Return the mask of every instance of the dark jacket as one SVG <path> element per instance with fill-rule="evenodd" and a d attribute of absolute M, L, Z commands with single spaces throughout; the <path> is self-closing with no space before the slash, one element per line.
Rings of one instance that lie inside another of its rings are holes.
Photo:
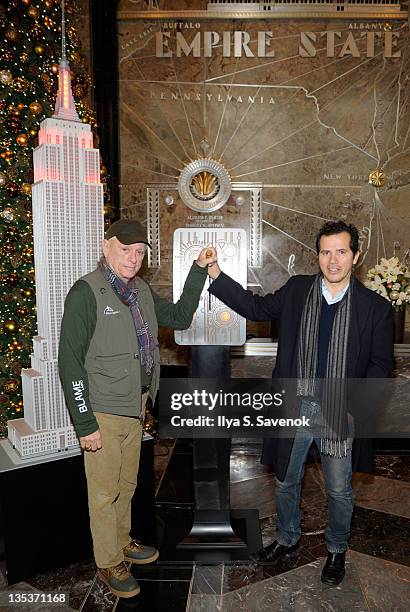
<path fill-rule="evenodd" d="M 209 288 L 210 292 L 238 313 L 248 319 L 257 321 L 278 319 L 280 323 L 277 356 L 272 376 L 280 378 L 297 378 L 297 355 L 299 326 L 304 305 L 309 291 L 315 279 L 315 275 L 307 276 L 300 275 L 291 277 L 286 284 L 274 293 L 263 296 L 254 295 L 251 291 L 244 290 L 241 285 L 222 272 Z M 352 311 L 347 352 L 347 378 L 390 378 L 393 367 L 393 323 L 392 310 L 389 302 L 354 279 L 352 303 Z M 261 462 L 276 465 L 276 474 L 280 481 L 284 479 L 293 444 L 293 439 L 265 439 Z M 355 440 L 353 452 L 353 470 L 370 471 L 372 458 L 371 447 L 367 440 Z"/>

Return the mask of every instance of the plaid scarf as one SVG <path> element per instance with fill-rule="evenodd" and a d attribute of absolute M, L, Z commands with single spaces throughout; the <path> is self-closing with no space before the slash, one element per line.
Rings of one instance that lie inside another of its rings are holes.
<path fill-rule="evenodd" d="M 122 302 L 130 308 L 137 336 L 138 343 L 141 362 L 141 366 L 145 369 L 146 373 L 150 375 L 153 367 L 155 343 L 153 336 L 148 324 L 144 319 L 144 315 L 138 300 L 138 288 L 129 288 L 111 269 L 108 265 L 104 256 L 102 256 L 98 264 L 99 268 L 114 290 Z"/>
<path fill-rule="evenodd" d="M 339 304 L 334 319 L 327 356 L 326 373 L 321 386 L 321 410 L 322 422 L 321 453 L 339 457 L 346 456 L 347 450 L 346 370 L 348 337 L 351 313 L 352 285 L 351 280 L 348 290 Z M 302 314 L 299 334 L 297 368 L 297 395 L 307 397 L 314 397 L 317 392 L 317 380 L 319 329 L 322 299 L 322 275 L 318 274 L 309 292 Z"/>

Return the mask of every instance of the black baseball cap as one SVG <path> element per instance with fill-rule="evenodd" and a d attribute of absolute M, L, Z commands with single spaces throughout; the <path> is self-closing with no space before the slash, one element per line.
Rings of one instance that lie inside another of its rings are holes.
<path fill-rule="evenodd" d="M 137 243 L 144 243 L 151 247 L 151 246 L 147 240 L 145 228 L 136 220 L 126 219 L 121 219 L 114 222 L 108 229 L 106 233 L 106 240 L 115 237 L 123 244 L 127 245 Z"/>

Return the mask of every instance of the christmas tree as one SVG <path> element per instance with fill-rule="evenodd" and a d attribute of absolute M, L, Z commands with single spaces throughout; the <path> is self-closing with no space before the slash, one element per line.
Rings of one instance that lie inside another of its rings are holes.
<path fill-rule="evenodd" d="M 0 65 L 0 272 L 1 298 L 0 322 L 1 334 L 0 379 L 0 437 L 7 435 L 6 420 L 23 416 L 23 407 L 20 376 L 21 368 L 30 367 L 31 339 L 35 333 L 35 278 L 34 274 L 31 214 L 32 152 L 37 145 L 38 124 L 53 112 L 58 82 L 58 64 L 61 54 L 61 5 L 54 0 L 10 0 L 0 5 Z M 67 43 L 67 57 L 70 63 L 73 91 L 78 112 L 83 121 L 97 127 L 87 100 L 87 96 L 91 82 L 84 57 L 81 53 L 77 30 L 75 26 L 76 6 L 71 0 L 65 2 Z M 102 175 L 107 173 L 102 167 Z"/>

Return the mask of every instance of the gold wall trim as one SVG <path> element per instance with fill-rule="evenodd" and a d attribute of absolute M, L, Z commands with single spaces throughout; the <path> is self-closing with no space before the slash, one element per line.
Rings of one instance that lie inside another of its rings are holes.
<path fill-rule="evenodd" d="M 196 11 L 169 11 L 164 10 L 160 11 L 117 11 L 117 21 L 154 20 L 190 20 L 194 19 L 199 20 L 237 20 L 244 21 L 248 20 L 269 21 L 274 21 L 286 19 L 320 19 L 344 21 L 345 20 L 357 20 L 361 21 L 370 20 L 406 21 L 408 17 L 407 11 L 402 11 L 393 14 L 388 12 L 364 12 L 346 11 L 342 13 L 324 12 L 293 11 L 267 14 L 259 12 L 222 12 L 198 10 Z"/>

